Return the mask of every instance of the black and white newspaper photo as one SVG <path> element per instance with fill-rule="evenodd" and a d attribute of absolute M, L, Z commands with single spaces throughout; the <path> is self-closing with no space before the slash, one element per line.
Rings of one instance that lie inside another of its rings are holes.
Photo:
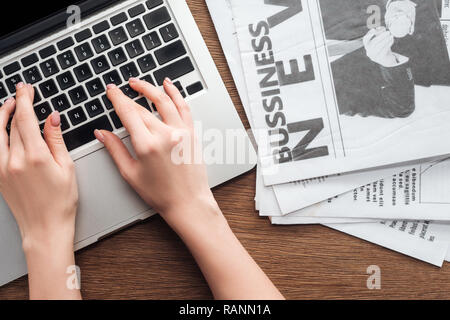
<path fill-rule="evenodd" d="M 434 158 L 450 153 L 449 146 L 429 141 L 447 141 L 450 136 L 450 107 L 447 101 L 450 94 L 450 60 L 440 21 L 441 0 L 294 0 L 286 1 L 264 0 L 231 1 L 249 96 L 249 101 L 259 148 L 260 161 L 265 185 L 272 185 L 334 174 Z"/>

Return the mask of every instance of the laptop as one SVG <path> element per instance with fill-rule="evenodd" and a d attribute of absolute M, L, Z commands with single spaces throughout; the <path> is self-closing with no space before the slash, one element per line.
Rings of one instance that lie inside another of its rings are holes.
<path fill-rule="evenodd" d="M 113 83 L 120 87 L 125 94 L 152 112 L 156 113 L 155 105 L 132 90 L 127 84 L 129 77 L 139 77 L 160 87 L 165 77 L 171 78 L 191 106 L 194 120 L 201 125 L 201 133 L 218 132 L 224 137 L 230 132 L 244 131 L 243 126 L 185 1 L 181 0 L 128 0 L 42 1 L 9 2 L 9 15 L 18 14 L 11 19 L 3 19 L 0 23 L 0 103 L 15 94 L 15 85 L 21 81 L 32 84 L 36 93 L 34 104 L 35 112 L 41 126 L 50 113 L 57 109 L 61 114 L 64 139 L 75 162 L 80 195 L 80 202 L 76 226 L 75 251 L 102 239 L 115 232 L 155 214 L 122 179 L 106 150 L 94 137 L 93 129 L 113 130 L 131 150 L 129 138 L 105 93 L 106 84 Z M 18 227 L 5 202 L 0 197 L 0 286 L 5 284 L 27 273 Z M 234 151 L 242 160 L 241 153 L 246 153 L 245 161 L 212 161 L 207 165 L 210 186 L 214 187 L 255 167 L 255 153 L 246 133 L 244 143 L 240 142 Z"/>

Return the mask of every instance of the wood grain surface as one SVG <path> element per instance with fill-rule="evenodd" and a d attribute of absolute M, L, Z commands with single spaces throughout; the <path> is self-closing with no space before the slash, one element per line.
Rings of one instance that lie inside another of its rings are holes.
<path fill-rule="evenodd" d="M 272 226 L 267 219 L 258 217 L 254 209 L 255 175 L 254 171 L 214 189 L 214 193 L 232 228 L 245 247 L 288 299 L 438 299 L 450 298 L 450 269 L 447 264 L 441 269 L 321 226 Z M 82 271 L 82 291 L 84 299 L 210 299 L 212 296 L 206 283 L 189 252 L 177 236 L 160 217 L 156 216 L 76 253 L 76 260 Z M 249 126 L 204 0 L 189 0 L 187 1 L 244 124 Z M 0 299 L 27 299 L 27 277 L 0 288 Z M 367 279 L 366 268 L 371 265 L 378 265 L 381 269 L 382 290 L 368 290 L 366 284 Z"/>

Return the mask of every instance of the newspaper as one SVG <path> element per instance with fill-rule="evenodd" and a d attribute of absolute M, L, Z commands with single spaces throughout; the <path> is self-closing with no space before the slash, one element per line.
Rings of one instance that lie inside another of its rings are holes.
<path fill-rule="evenodd" d="M 271 185 L 404 162 L 419 159 L 429 159 L 441 155 L 449 154 L 450 146 L 436 141 L 448 141 L 450 130 L 447 124 L 450 119 L 449 107 L 442 103 L 450 94 L 450 64 L 435 1 L 385 0 L 298 0 L 286 1 L 264 0 L 231 1 L 243 64 L 254 129 L 260 132 L 258 142 L 265 185 Z M 366 13 L 370 3 L 374 12 Z M 380 20 L 377 25 L 377 7 Z"/>
<path fill-rule="evenodd" d="M 323 196 L 328 194 L 329 198 L 335 195 L 338 195 L 352 189 L 348 187 L 359 185 L 363 179 L 368 183 L 376 181 L 371 177 L 388 177 L 393 174 L 408 170 L 409 167 L 404 166 L 402 167 L 394 167 L 381 170 L 374 170 L 366 172 L 345 174 L 336 176 L 327 177 L 323 179 L 316 179 L 300 181 L 294 183 L 297 187 L 292 187 L 292 183 L 282 184 L 272 186 L 280 207 L 282 214 L 288 214 L 324 200 Z M 443 32 L 449 53 L 450 51 L 450 1 L 443 0 L 443 8 L 441 22 Z M 323 181 L 321 184 L 311 183 L 314 180 Z M 301 196 L 293 197 L 292 194 L 301 194 Z"/>
<path fill-rule="evenodd" d="M 390 224 L 391 229 L 385 230 L 387 224 L 379 226 L 379 220 L 367 219 L 312 217 L 306 217 L 289 215 L 284 217 L 273 217 L 271 222 L 282 224 L 334 223 L 328 226 L 339 230 L 403 253 L 439 266 L 442 262 L 447 245 L 441 242 L 449 240 L 450 232 L 447 232 L 445 224 L 433 223 L 431 237 L 440 241 L 425 241 L 421 238 L 409 235 L 398 236 Z M 246 92 L 242 66 L 240 62 L 239 51 L 235 36 L 234 27 L 230 18 L 231 14 L 228 0 L 206 0 L 217 30 L 235 81 L 240 90 L 240 95 L 251 124 L 253 119 L 248 109 L 248 97 Z M 256 209 L 263 209 L 268 208 L 272 216 L 281 215 L 272 187 L 265 187 L 258 173 L 255 201 Z M 316 182 L 322 188 L 332 181 L 327 177 L 307 181 L 301 196 L 309 194 L 310 186 L 314 186 Z M 297 189 L 298 183 L 281 185 L 285 187 L 291 185 Z M 292 198 L 298 198 L 295 193 L 289 193 Z M 359 221 L 369 221 L 372 223 L 356 223 Z M 337 185 L 340 185 L 339 179 L 336 179 Z M 398 232 L 402 232 L 403 228 L 399 228 Z M 352 222 L 343 225 L 342 222 Z M 378 179 L 383 175 L 377 175 Z M 416 226 L 416 230 L 422 229 Z M 351 173 L 346 176 L 351 177 Z M 403 225 L 403 221 L 398 224 Z"/>
<path fill-rule="evenodd" d="M 376 170 L 367 170 L 359 172 L 335 175 L 316 178 L 273 186 L 279 205 L 278 213 L 281 208 L 281 214 L 288 214 L 325 200 L 335 195 L 344 193 L 354 188 L 377 180 L 382 177 L 388 177 L 398 172 L 407 169 L 402 166 Z M 208 8 L 212 17 L 226 58 L 241 99 L 243 106 L 252 127 L 252 116 L 250 111 L 249 102 L 240 53 L 239 45 L 233 19 L 230 0 L 206 0 Z M 274 215 L 274 210 L 270 211 L 266 206 L 261 215 Z M 301 197 L 291 195 L 301 193 Z M 260 193 L 256 192 L 256 196 Z"/>
<path fill-rule="evenodd" d="M 261 177 L 259 166 L 257 168 L 257 178 L 255 206 L 259 212 L 260 216 L 264 216 L 272 218 L 275 217 L 281 217 L 282 215 L 276 199 L 275 195 L 271 186 L 264 186 Z M 343 217 L 318 217 L 295 215 L 295 213 L 292 215 L 287 215 L 285 220 L 280 220 L 271 221 L 275 224 L 310 224 L 333 223 L 349 223 L 372 222 L 377 222 L 380 220 L 378 219 L 350 218 Z M 294 216 L 295 221 L 293 221 L 291 216 Z M 297 212 L 301 214 L 301 211 Z"/>
<path fill-rule="evenodd" d="M 433 220 L 450 221 L 450 159 L 418 165 L 409 170 L 394 175 L 387 179 L 382 179 L 358 188 L 344 194 L 336 196 L 320 203 L 298 211 L 287 216 L 343 217 L 385 219 Z"/>

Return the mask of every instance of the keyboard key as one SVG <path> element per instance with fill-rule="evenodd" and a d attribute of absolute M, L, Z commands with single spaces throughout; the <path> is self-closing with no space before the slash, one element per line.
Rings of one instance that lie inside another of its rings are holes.
<path fill-rule="evenodd" d="M 63 90 L 67 89 L 75 85 L 75 80 L 69 70 L 66 72 L 57 76 L 57 81 L 62 91 Z"/>
<path fill-rule="evenodd" d="M 39 56 L 43 59 L 47 58 L 52 55 L 56 53 L 57 52 L 55 47 L 52 45 L 49 46 L 39 51 Z"/>
<path fill-rule="evenodd" d="M 64 53 L 57 56 L 57 58 L 61 67 L 63 70 L 68 68 L 76 64 L 76 60 L 71 50 L 65 52 Z"/>
<path fill-rule="evenodd" d="M 35 87 L 34 89 L 34 94 L 33 105 L 41 101 L 42 99 L 40 95 L 38 90 Z"/>
<path fill-rule="evenodd" d="M 77 42 L 81 42 L 91 37 L 92 36 L 92 32 L 88 29 L 86 29 L 81 31 L 76 34 L 75 33 L 75 38 Z"/>
<path fill-rule="evenodd" d="M 89 102 L 85 104 L 85 108 L 88 114 L 91 118 L 95 117 L 100 114 L 104 112 L 104 109 L 99 99 L 95 99 L 95 100 Z"/>
<path fill-rule="evenodd" d="M 163 0 L 150 0 L 146 1 L 147 8 L 150 9 L 154 8 L 162 4 L 163 4 Z"/>
<path fill-rule="evenodd" d="M 0 99 L 1 99 L 5 98 L 8 94 L 6 90 L 6 88 L 3 83 L 0 82 Z"/>
<path fill-rule="evenodd" d="M 153 30 L 152 29 L 161 25 L 171 20 L 170 14 L 169 13 L 166 7 L 161 7 L 163 8 L 158 9 L 147 14 L 143 17 L 145 23 L 148 29 L 149 30 Z"/>
<path fill-rule="evenodd" d="M 155 48 L 159 47 L 162 43 L 157 33 L 155 32 L 153 32 L 147 35 L 142 38 L 147 49 L 148 50 L 152 50 Z"/>
<path fill-rule="evenodd" d="M 128 36 L 127 36 L 123 27 L 119 27 L 119 28 L 113 30 L 108 33 L 113 44 L 113 45 L 117 45 L 124 42 L 128 40 Z"/>
<path fill-rule="evenodd" d="M 115 111 L 114 111 L 110 113 L 111 120 L 112 120 L 114 125 L 116 129 L 120 129 L 123 128 L 123 125 L 120 119 Z"/>
<path fill-rule="evenodd" d="M 127 51 L 130 58 L 133 58 L 138 56 L 144 53 L 144 49 L 140 41 L 138 40 L 134 40 L 126 45 L 125 47 Z"/>
<path fill-rule="evenodd" d="M 62 40 L 57 43 L 57 46 L 60 51 L 64 50 L 68 48 L 73 45 L 74 45 L 74 41 L 72 37 L 68 37 L 68 38 Z"/>
<path fill-rule="evenodd" d="M 173 23 L 170 24 L 160 29 L 160 33 L 162 37 L 165 42 L 168 42 L 179 37 L 178 31 Z"/>
<path fill-rule="evenodd" d="M 78 81 L 81 82 L 85 81 L 93 76 L 92 72 L 88 64 L 86 63 L 83 64 L 77 67 L 73 70 Z"/>
<path fill-rule="evenodd" d="M 71 105 L 66 95 L 64 94 L 62 94 L 56 97 L 51 100 L 53 106 L 55 110 L 61 112 L 71 107 Z"/>
<path fill-rule="evenodd" d="M 180 81 L 177 81 L 173 83 L 177 88 L 180 92 L 184 90 L 182 84 L 181 85 Z"/>
<path fill-rule="evenodd" d="M 60 115 L 61 121 L 61 130 L 64 131 L 68 129 L 69 129 L 70 126 L 67 119 L 65 115 Z"/>
<path fill-rule="evenodd" d="M 55 60 L 54 59 L 50 59 L 40 64 L 40 67 L 43 73 L 46 78 L 51 76 L 59 72 L 59 68 Z"/>
<path fill-rule="evenodd" d="M 42 137 L 44 137 L 44 135 L 45 121 L 43 124 L 42 122 L 39 126 L 41 133 Z"/>
<path fill-rule="evenodd" d="M 127 28 L 129 34 L 132 38 L 137 36 L 145 32 L 145 28 L 140 19 L 136 19 L 126 24 L 126 28 Z"/>
<path fill-rule="evenodd" d="M 74 49 L 79 61 L 81 62 L 92 57 L 93 56 L 93 52 L 89 44 L 88 43 L 84 43 L 78 46 Z"/>
<path fill-rule="evenodd" d="M 30 84 L 33 84 L 42 80 L 42 77 L 39 71 L 38 67 L 35 66 L 25 71 L 24 70 L 23 74 L 25 81 Z"/>
<path fill-rule="evenodd" d="M 197 82 L 187 87 L 186 90 L 189 95 L 192 95 L 202 90 L 203 90 L 203 86 L 201 82 Z"/>
<path fill-rule="evenodd" d="M 150 106 L 150 105 L 145 97 L 143 97 L 139 99 L 135 101 L 135 102 L 143 107 L 149 111 L 152 112 L 152 110 Z"/>
<path fill-rule="evenodd" d="M 20 64 L 18 62 L 14 62 L 4 67 L 4 69 L 3 69 L 6 75 L 10 75 L 20 70 Z"/>
<path fill-rule="evenodd" d="M 108 73 L 103 76 L 104 81 L 107 85 L 110 84 L 120 85 L 122 82 L 121 78 L 119 74 L 116 70 L 115 70 Z"/>
<path fill-rule="evenodd" d="M 154 76 L 158 84 L 161 85 L 163 84 L 165 78 L 168 77 L 173 80 L 174 80 L 190 72 L 194 71 L 194 67 L 189 57 L 186 57 L 171 64 L 154 72 Z"/>
<path fill-rule="evenodd" d="M 49 80 L 40 84 L 39 86 L 40 90 L 44 97 L 45 98 L 51 97 L 52 96 L 58 93 L 58 89 L 54 80 L 52 79 Z"/>
<path fill-rule="evenodd" d="M 105 20 L 93 26 L 92 28 L 95 34 L 98 34 L 109 29 L 110 27 L 109 22 Z"/>
<path fill-rule="evenodd" d="M 145 12 L 145 9 L 144 5 L 140 4 L 136 6 L 131 8 L 128 11 L 128 15 L 129 13 L 130 17 L 135 17 Z"/>
<path fill-rule="evenodd" d="M 180 93 L 183 97 L 184 98 L 186 98 L 186 94 L 182 85 L 179 81 L 175 81 L 177 82 L 172 83 L 176 86 Z"/>
<path fill-rule="evenodd" d="M 73 104 L 75 105 L 79 104 L 84 101 L 88 98 L 86 93 L 83 87 L 81 86 L 79 86 L 69 91 L 69 95 Z"/>
<path fill-rule="evenodd" d="M 93 97 L 105 91 L 105 87 L 104 86 L 99 78 L 98 78 L 86 83 L 86 85 L 87 89 L 91 97 Z"/>
<path fill-rule="evenodd" d="M 6 80 L 6 84 L 11 94 L 14 94 L 16 91 L 16 86 L 20 81 L 21 83 L 22 79 L 20 75 L 15 75 L 7 79 Z"/>
<path fill-rule="evenodd" d="M 120 70 L 126 82 L 127 81 L 129 80 L 129 78 L 136 77 L 139 75 L 139 72 L 134 62 L 131 62 L 121 67 Z"/>
<path fill-rule="evenodd" d="M 50 104 L 47 102 L 45 102 L 35 107 L 34 108 L 35 113 L 39 121 L 43 121 L 47 119 L 48 117 L 52 112 L 52 110 Z"/>
<path fill-rule="evenodd" d="M 63 135 L 66 145 L 69 151 L 71 151 L 88 143 L 95 140 L 94 131 L 96 129 L 102 130 L 113 131 L 113 129 L 106 115 L 89 122 L 80 127 L 68 132 Z"/>
<path fill-rule="evenodd" d="M 129 85 L 126 85 L 120 88 L 125 95 L 132 99 L 133 99 L 139 96 L 138 92 L 137 92 L 130 87 Z"/>
<path fill-rule="evenodd" d="M 21 60 L 23 66 L 26 67 L 27 67 L 37 62 L 38 60 L 38 58 L 37 54 L 34 53 L 30 55 L 25 57 Z"/>
<path fill-rule="evenodd" d="M 137 60 L 138 63 L 142 73 L 146 73 L 156 68 L 156 64 L 151 54 L 149 54 L 142 57 Z"/>
<path fill-rule="evenodd" d="M 127 58 L 123 49 L 119 47 L 119 48 L 113 50 L 108 53 L 109 58 L 113 66 L 116 66 L 126 61 L 127 59 Z"/>
<path fill-rule="evenodd" d="M 106 109 L 110 110 L 113 109 L 113 106 L 111 102 L 106 95 L 103 95 L 102 98 L 103 104 L 105 105 Z"/>
<path fill-rule="evenodd" d="M 157 59 L 160 65 L 162 65 L 166 63 L 184 55 L 187 53 L 185 48 L 181 40 L 172 43 L 162 48 L 155 51 L 155 56 Z"/>
<path fill-rule="evenodd" d="M 105 56 L 104 55 L 90 61 L 96 75 L 97 74 L 99 74 L 109 69 L 110 67 L 108 62 Z"/>
<path fill-rule="evenodd" d="M 126 13 L 123 12 L 114 16 L 110 19 L 112 25 L 115 26 L 127 20 L 128 19 Z"/>
<path fill-rule="evenodd" d="M 145 81 L 153 85 L 155 85 L 155 83 L 150 75 L 146 75 L 140 79 L 144 81 Z"/>
<path fill-rule="evenodd" d="M 87 120 L 87 118 L 82 108 L 80 107 L 74 109 L 69 111 L 67 114 L 72 124 L 75 126 Z"/>
<path fill-rule="evenodd" d="M 106 36 L 104 35 L 102 35 L 92 40 L 92 45 L 94 46 L 94 50 L 98 53 L 101 53 L 111 48 L 111 46 Z"/>

